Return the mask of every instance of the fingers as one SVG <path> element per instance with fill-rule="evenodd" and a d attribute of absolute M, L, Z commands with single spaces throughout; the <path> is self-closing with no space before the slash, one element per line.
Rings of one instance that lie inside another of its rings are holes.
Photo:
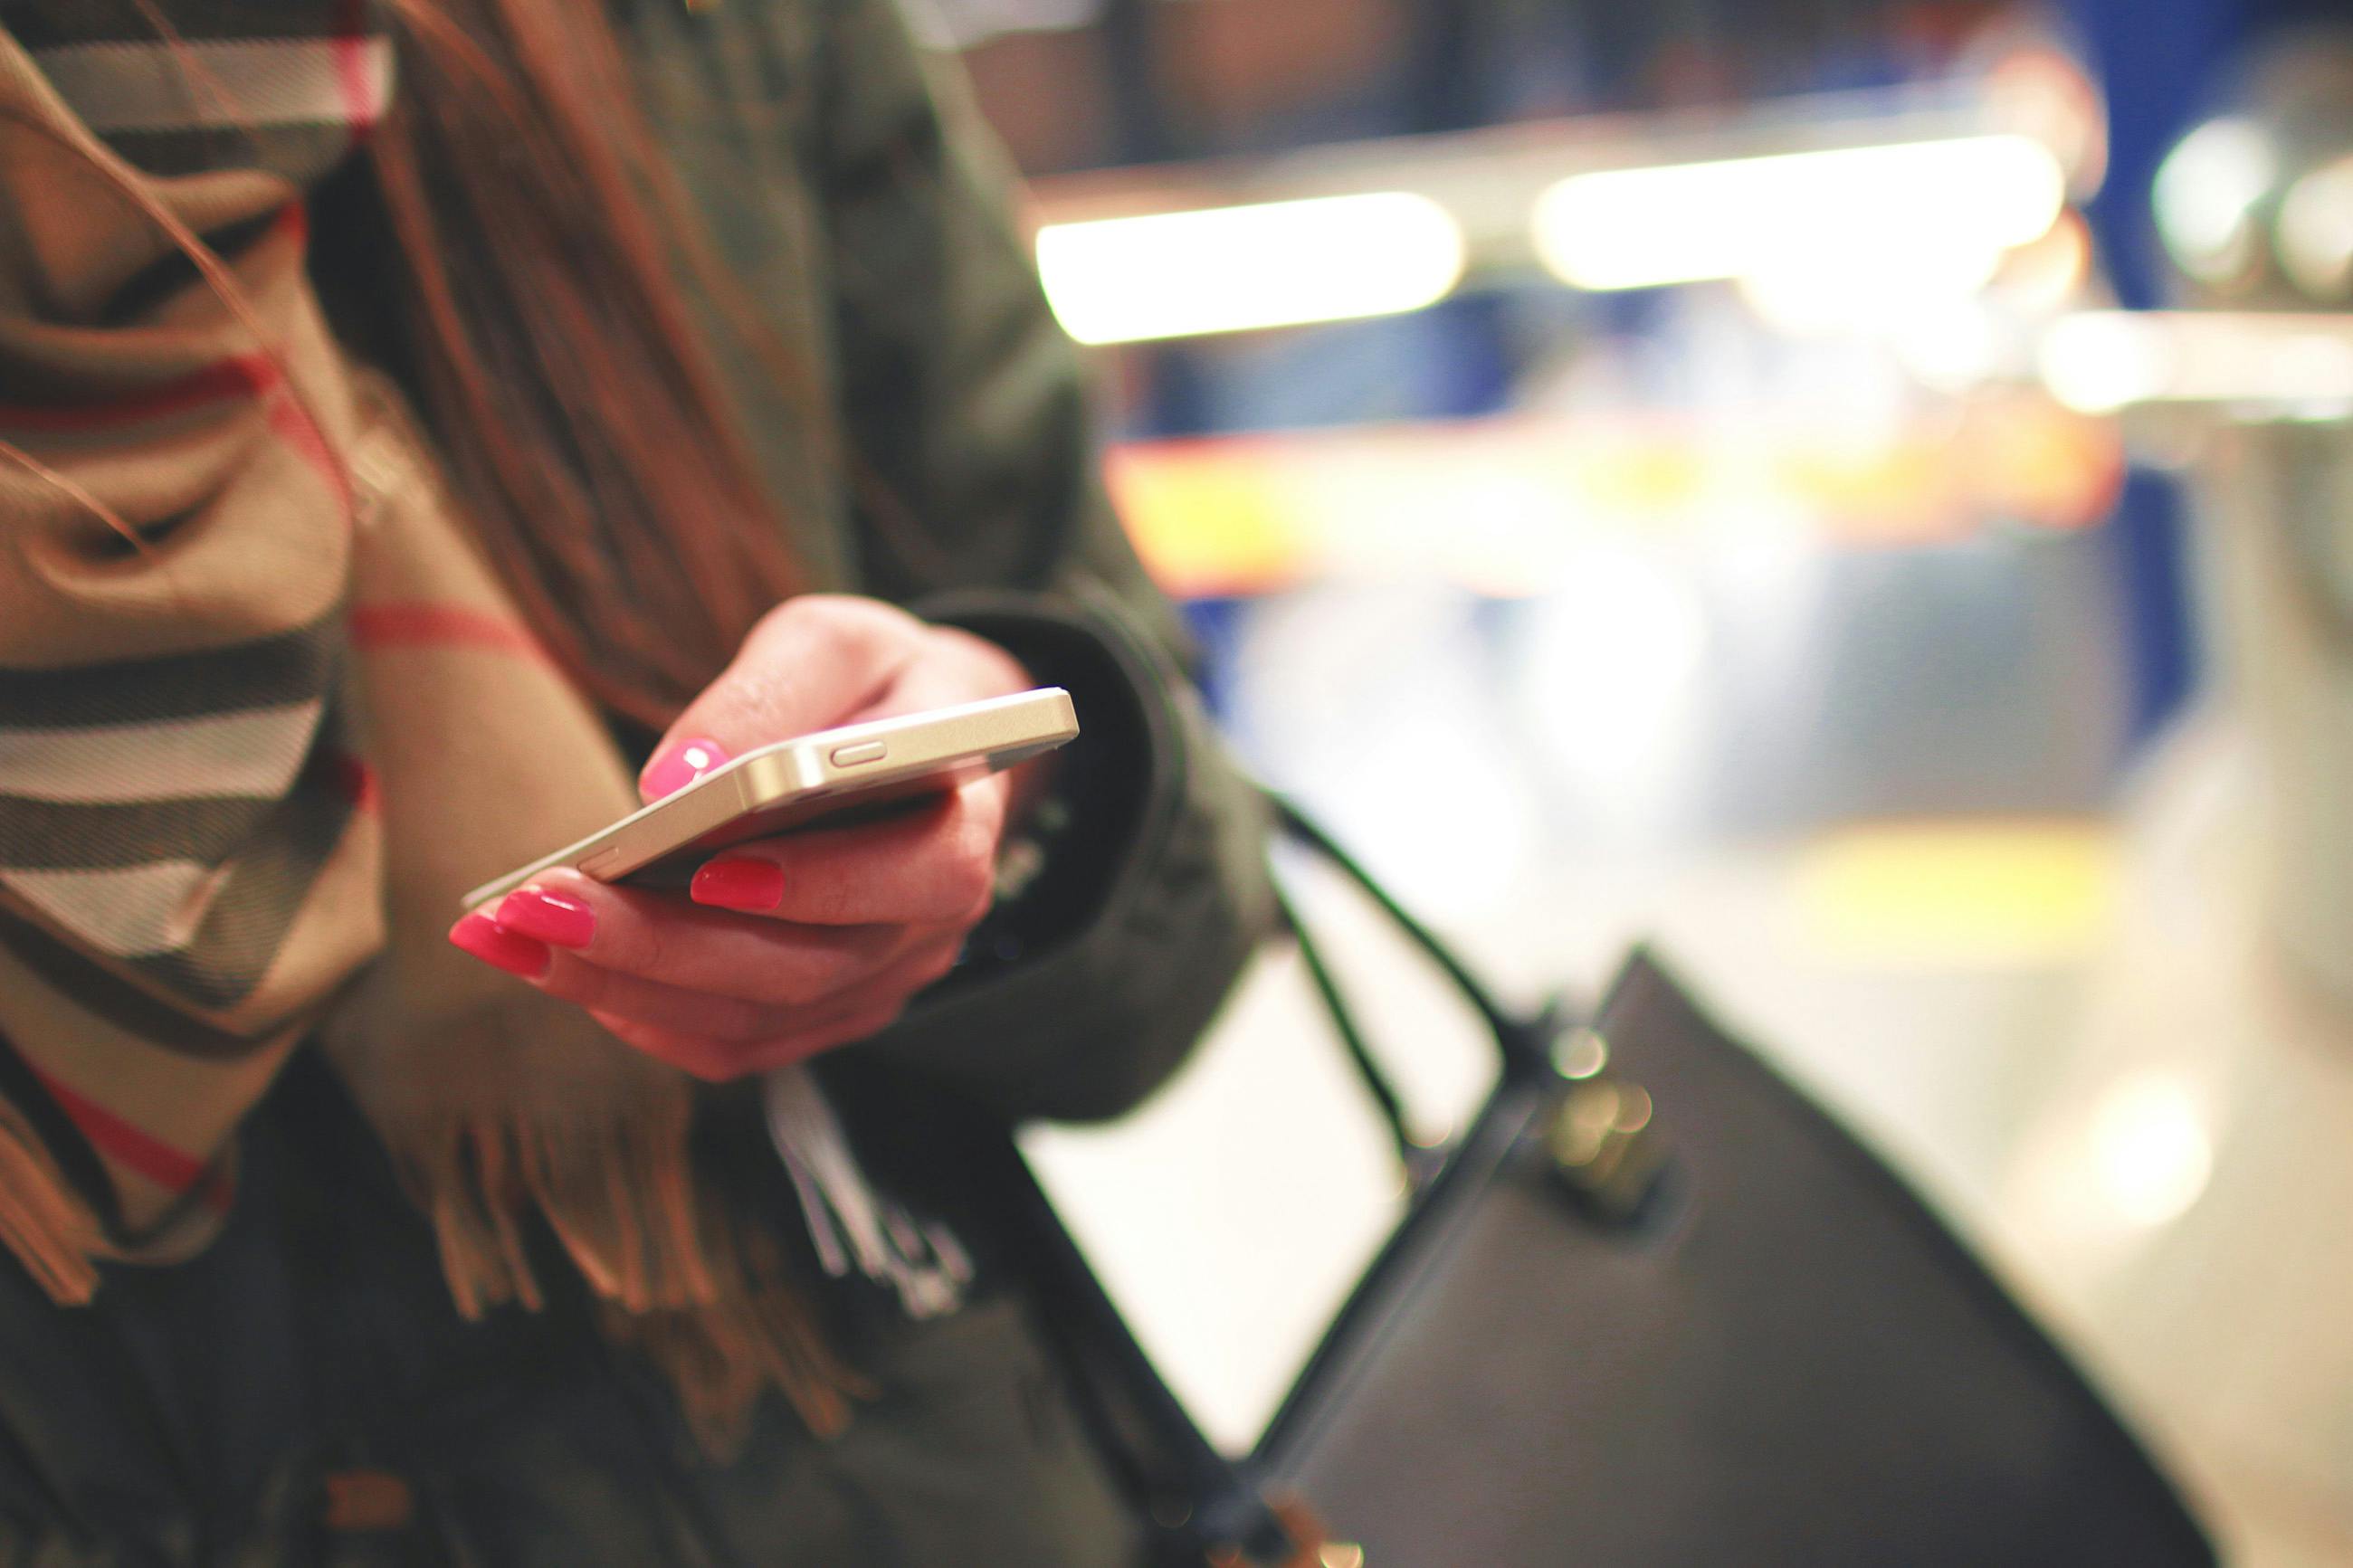
<path fill-rule="evenodd" d="M 511 894 L 495 919 L 480 912 L 465 917 L 450 933 L 459 946 L 589 1012 L 627 1042 L 704 1078 L 733 1078 L 865 1037 L 897 1017 L 912 997 L 954 968 L 966 926 L 807 928 L 692 910 L 659 897 L 596 887 L 566 884 Z M 626 954 L 649 967 L 645 974 L 609 966 L 607 961 Z M 797 963 L 787 971 L 762 965 L 780 954 Z M 700 976 L 694 985 L 673 984 L 661 976 Z"/>
<path fill-rule="evenodd" d="M 860 1010 L 885 1001 L 900 1001 L 947 973 L 961 947 L 961 934 L 928 936 L 877 968 L 801 1002 L 777 1003 L 676 986 L 605 968 L 568 953 L 552 951 L 547 966 L 533 980 L 542 990 L 596 1013 L 608 1013 L 721 1040 L 740 1042 L 762 1037 L 847 1010 Z"/>
<path fill-rule="evenodd" d="M 631 981 L 607 993 L 610 1006 L 591 1005 L 588 1009 L 605 1028 L 633 1047 L 694 1075 L 716 1081 L 766 1070 L 871 1037 L 897 1019 L 914 994 L 944 975 L 954 964 L 961 942 L 939 940 L 906 954 L 885 972 L 809 1009 L 772 1009 L 744 1006 L 743 1012 L 708 1010 L 711 999 Z M 562 983 L 552 976 L 547 988 Z"/>
<path fill-rule="evenodd" d="M 597 1022 L 624 1043 L 694 1076 L 716 1083 L 792 1065 L 826 1051 L 869 1038 L 892 1024 L 901 1009 L 893 1007 L 836 1020 L 748 1045 L 732 1045 L 639 1024 L 628 1019 L 598 1016 Z"/>
<path fill-rule="evenodd" d="M 760 1070 L 874 1034 L 953 965 L 965 934 L 987 910 L 1011 795 L 1007 776 L 976 782 L 905 815 L 852 827 L 812 830 L 734 849 L 701 868 L 691 902 L 556 871 L 452 928 L 451 940 L 469 952 L 591 1012 L 619 1037 L 686 1070 L 716 1079 Z M 878 600 L 814 594 L 795 598 L 763 619 L 723 674 L 677 719 L 639 779 L 642 797 L 655 800 L 733 755 L 833 725 L 1008 694 L 1034 682 L 1006 649 L 960 630 L 933 626 Z"/>
<path fill-rule="evenodd" d="M 821 928 L 902 923 L 973 925 L 986 913 L 993 895 L 998 848 L 1007 813 L 1007 781 L 1000 775 L 969 784 L 928 805 L 875 822 L 835 829 L 819 828 L 737 846 L 697 870 L 690 894 L 697 905 Z"/>
<path fill-rule="evenodd" d="M 807 1006 L 881 969 L 926 934 L 901 923 L 799 925 L 694 906 L 671 895 L 601 884 L 570 870 L 556 870 L 506 897 L 491 915 L 499 932 L 543 943 L 566 963 L 556 967 L 568 976 L 576 964 L 672 988 L 772 1005 Z M 560 993 L 588 1005 L 599 1005 L 587 995 Z"/>
<path fill-rule="evenodd" d="M 852 718 L 859 720 L 883 718 L 1013 694 L 1031 689 L 1038 683 L 1029 671 L 1002 646 L 951 626 L 925 626 L 923 647 L 900 668 L 887 689 Z"/>
<path fill-rule="evenodd" d="M 899 715 L 1019 692 L 1035 684 L 1030 673 L 1003 647 L 956 628 L 934 626 L 880 601 L 846 595 L 804 595 L 771 612 L 746 639 L 734 660 L 673 722 L 639 776 L 641 799 L 658 799 L 722 763 L 755 747 L 839 724 Z"/>
<path fill-rule="evenodd" d="M 679 768 L 680 756 L 698 744 L 732 756 L 768 743 L 843 722 L 876 703 L 924 647 L 929 630 L 921 620 L 880 601 L 846 595 L 802 595 L 774 610 L 754 627 L 726 670 L 685 710 L 666 733 L 640 778 L 641 797 L 650 801 L 684 782 L 693 772 Z"/>

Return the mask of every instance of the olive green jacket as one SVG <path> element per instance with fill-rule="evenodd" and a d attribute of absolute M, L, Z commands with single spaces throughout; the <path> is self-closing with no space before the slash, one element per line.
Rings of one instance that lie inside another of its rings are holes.
<path fill-rule="evenodd" d="M 849 1287 L 827 1302 L 848 1350 L 878 1389 L 841 1440 L 816 1443 L 774 1404 L 732 1461 L 704 1458 L 650 1370 L 607 1344 L 583 1296 L 468 1325 L 450 1309 L 426 1228 L 338 1087 L 299 1059 L 247 1126 L 240 1201 L 226 1232 L 199 1259 L 168 1268 L 111 1268 L 93 1308 L 61 1311 L 11 1265 L 0 1264 L 0 1565 L 470 1563 L 495 1568 L 642 1568 L 643 1564 L 1095 1565 L 1125 1560 L 1127 1531 L 1023 1309 L 923 1131 L 944 1116 L 1115 1115 L 1159 1084 L 1202 1030 L 1271 918 L 1257 800 L 1223 758 L 1184 676 L 1180 623 L 1141 571 L 1100 488 L 1081 374 L 1039 293 L 998 165 L 888 0 L 622 0 L 651 119 L 727 264 L 808 373 L 816 398 L 776 389 L 746 354 L 728 362 L 768 478 L 821 584 L 890 598 L 995 637 L 1076 698 L 1083 727 L 1058 785 L 1069 819 L 1032 889 L 987 928 L 986 950 L 883 1037 L 842 1053 L 830 1069 L 860 1147 L 910 1200 L 973 1226 L 983 1283 L 973 1306 L 920 1327 Z M 372 308 L 381 235 L 363 171 L 347 171 L 313 201 L 314 272 L 342 332 L 398 371 L 397 336 Z M 786 1236 L 798 1220 L 748 1095 L 714 1093 L 706 1130 L 746 1206 L 767 1206 Z"/>
<path fill-rule="evenodd" d="M 902 602 L 991 636 L 1074 693 L 1088 736 L 1073 763 L 1087 786 L 1081 841 L 1096 874 L 1042 915 L 1047 947 L 954 993 L 871 1047 L 921 1065 L 1018 1112 L 1086 1117 L 1118 1112 L 1155 1085 L 1199 1033 L 1271 916 L 1258 800 L 1228 764 L 1179 668 L 1185 641 L 1176 613 L 1142 571 L 1102 487 L 1084 386 L 1071 345 L 1047 310 L 1010 205 L 1010 177 L 963 98 L 961 79 L 920 57 L 892 0 L 728 0 L 691 14 L 673 0 L 634 6 L 650 111 L 733 270 L 770 310 L 770 321 L 831 390 L 839 429 L 814 432 L 748 363 L 734 367 L 772 480 L 797 516 L 824 521 L 798 542 L 828 584 Z"/>

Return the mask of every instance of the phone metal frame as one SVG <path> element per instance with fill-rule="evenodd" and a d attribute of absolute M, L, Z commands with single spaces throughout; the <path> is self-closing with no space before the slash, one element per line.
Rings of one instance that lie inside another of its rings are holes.
<path fill-rule="evenodd" d="M 1043 688 L 1002 698 L 823 731 L 766 745 L 735 759 L 591 836 L 467 892 L 460 902 L 468 910 L 488 904 L 548 870 L 565 867 L 607 883 L 670 869 L 676 879 L 693 868 L 659 867 L 795 827 L 845 809 L 947 790 L 1052 750 L 1080 733 L 1070 693 L 1060 688 Z"/>

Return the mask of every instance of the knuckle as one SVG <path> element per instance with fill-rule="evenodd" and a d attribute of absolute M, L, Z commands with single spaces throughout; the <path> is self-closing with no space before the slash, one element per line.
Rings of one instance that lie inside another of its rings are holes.
<path fill-rule="evenodd" d="M 802 896 L 808 918 L 817 923 L 832 925 L 849 922 L 859 911 L 859 889 L 845 884 L 836 878 L 828 877 L 804 889 Z"/>
<path fill-rule="evenodd" d="M 759 624 L 762 633 L 781 633 L 799 644 L 835 655 L 911 641 L 921 634 L 922 623 L 907 613 L 878 600 L 848 595 L 811 593 L 796 595 L 768 613 Z"/>
<path fill-rule="evenodd" d="M 757 1003 L 732 998 L 720 999 L 707 1023 L 707 1034 L 718 1039 L 737 1043 L 755 1040 L 775 1033 L 776 1022 L 773 1009 Z"/>
<path fill-rule="evenodd" d="M 803 1007 L 820 998 L 830 988 L 819 973 L 800 964 L 776 963 L 764 968 L 759 977 L 758 1001 L 769 1006 Z"/>
<path fill-rule="evenodd" d="M 682 1054 L 672 1060 L 672 1064 L 697 1079 L 716 1085 L 730 1082 L 739 1075 L 732 1062 L 697 1052 Z"/>
<path fill-rule="evenodd" d="M 642 1053 L 660 1058 L 665 1056 L 659 1041 L 652 1037 L 651 1033 L 635 1021 L 606 1010 L 587 1009 L 589 1015 L 601 1028 L 619 1041 Z"/>
<path fill-rule="evenodd" d="M 582 960 L 556 963 L 542 987 L 547 992 L 593 1013 L 610 1008 L 615 986 L 610 973 L 601 966 Z"/>
<path fill-rule="evenodd" d="M 675 1039 L 666 1056 L 672 1065 L 702 1080 L 713 1083 L 724 1083 L 742 1075 L 743 1068 L 739 1053 L 725 1042 L 697 1037 L 684 1037 Z"/>
<path fill-rule="evenodd" d="M 839 610 L 839 595 L 811 593 L 798 595 L 784 600 L 762 616 L 757 624 L 761 632 L 797 632 L 804 629 L 822 627 Z"/>
<path fill-rule="evenodd" d="M 713 1042 L 651 1026 L 623 1016 L 599 1010 L 593 1015 L 600 1026 L 630 1048 L 701 1079 L 718 1083 L 734 1075 L 730 1057 Z"/>
<path fill-rule="evenodd" d="M 996 868 L 993 839 L 967 824 L 957 833 L 944 859 L 941 888 L 943 907 L 960 912 L 977 904 L 983 907 L 993 893 Z"/>
<path fill-rule="evenodd" d="M 635 973 L 655 977 L 666 972 L 674 962 L 674 943 L 666 929 L 667 922 L 658 918 L 630 921 L 626 931 L 617 931 L 612 956 L 618 966 L 625 965 Z"/>
<path fill-rule="evenodd" d="M 821 659 L 840 660 L 854 653 L 865 638 L 858 616 L 844 613 L 837 601 L 826 600 L 808 606 L 797 625 L 796 631 Z"/>
<path fill-rule="evenodd" d="M 796 1042 L 803 1055 L 832 1049 L 866 1039 L 880 1032 L 896 1019 L 904 1009 L 899 1005 L 893 1004 L 888 1006 L 871 1008 L 805 1034 Z"/>

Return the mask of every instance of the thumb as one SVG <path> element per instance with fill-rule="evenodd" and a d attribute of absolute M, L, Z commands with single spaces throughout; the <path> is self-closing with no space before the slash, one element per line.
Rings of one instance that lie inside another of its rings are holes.
<path fill-rule="evenodd" d="M 755 626 L 729 666 L 685 709 L 665 734 L 638 778 L 641 799 L 654 801 L 746 751 L 843 722 L 879 698 L 922 647 L 926 628 L 921 620 L 880 601 L 846 595 L 804 595 L 786 602 Z"/>

